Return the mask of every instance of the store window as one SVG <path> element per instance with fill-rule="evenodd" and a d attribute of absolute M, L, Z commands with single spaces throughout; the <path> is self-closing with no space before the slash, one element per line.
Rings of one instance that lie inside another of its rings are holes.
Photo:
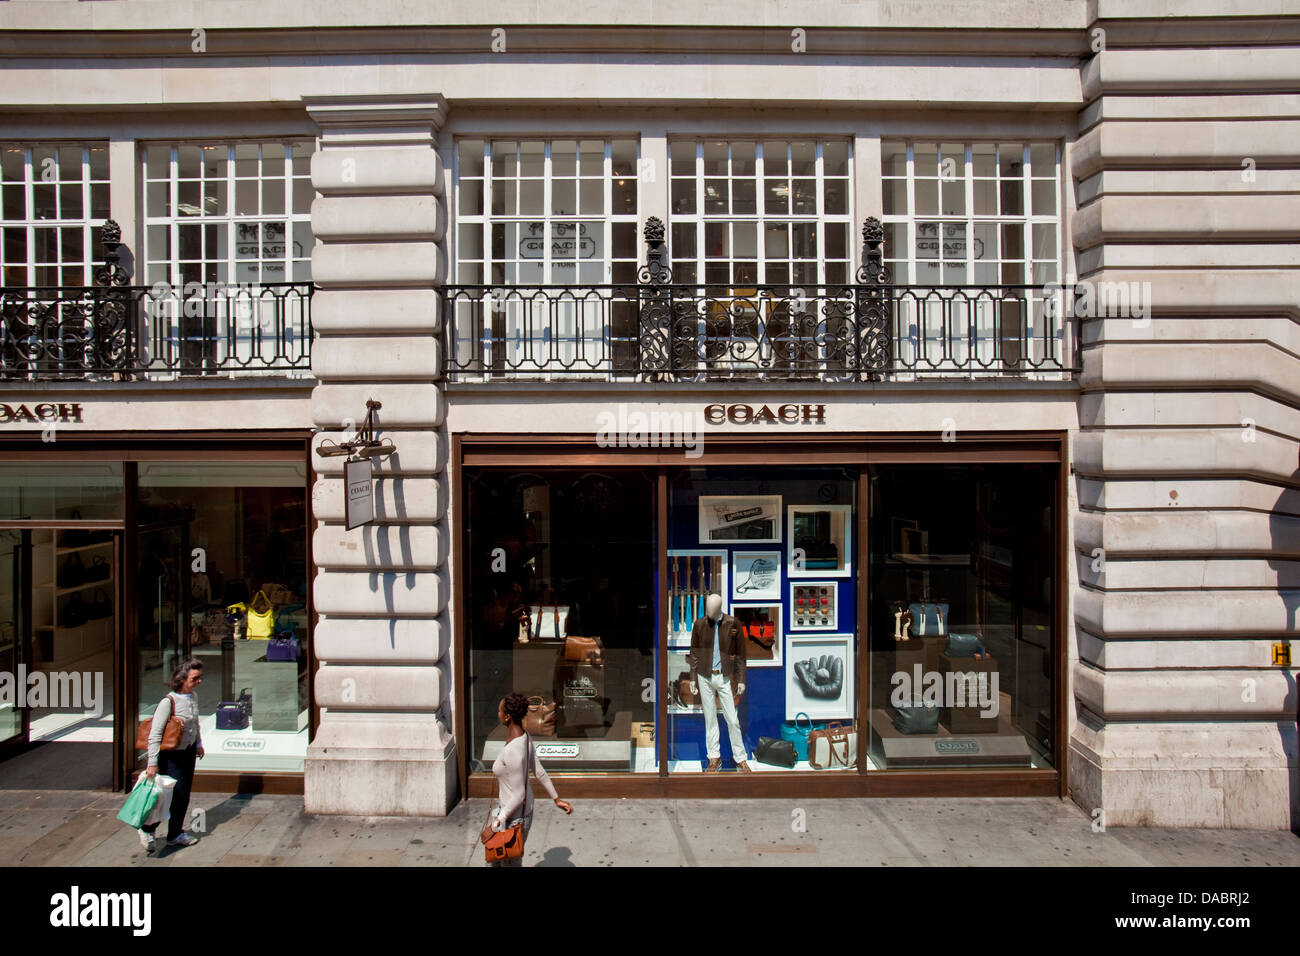
<path fill-rule="evenodd" d="M 751 468 L 688 469 L 670 477 L 668 668 L 668 740 L 671 773 L 741 771 L 742 761 L 749 771 L 857 771 L 857 692 L 855 471 L 837 467 L 770 469 L 757 478 Z M 716 595 L 720 616 L 715 627 L 709 613 L 709 595 Z"/>
<path fill-rule="evenodd" d="M 164 683 L 178 659 L 190 653 L 204 662 L 205 680 L 199 692 L 201 730 L 207 754 L 198 769 L 205 771 L 302 772 L 308 738 L 308 656 L 309 631 L 306 474 L 303 462 L 210 460 L 139 463 L 138 593 L 133 596 L 139 645 L 140 719 L 147 719 L 165 689 Z"/>
<path fill-rule="evenodd" d="M 0 145 L 0 268 L 6 288 L 73 286 L 92 286 L 100 228 L 109 215 L 109 169 L 106 143 L 82 144 Z"/>
<path fill-rule="evenodd" d="M 806 286 L 846 283 L 851 278 L 850 147 L 846 140 L 675 140 L 670 143 L 671 193 L 671 248 L 674 282 L 728 286 L 741 289 L 759 284 Z"/>
<path fill-rule="evenodd" d="M 1009 465 L 880 465 L 870 467 L 869 561 L 871 686 L 869 695 L 870 769 L 1051 768 L 1058 757 L 1053 751 L 1055 646 L 1054 466 Z"/>
<path fill-rule="evenodd" d="M 284 142 L 201 144 L 150 144 L 143 147 L 145 230 L 144 281 L 157 291 L 149 309 L 154 344 L 173 341 L 185 366 L 195 369 L 257 357 L 274 362 L 281 350 L 290 361 L 301 359 L 311 342 L 303 298 L 286 292 L 284 283 L 310 283 L 313 242 L 310 207 L 315 196 L 310 177 L 311 139 Z M 176 291 L 166 296 L 160 284 Z"/>
<path fill-rule="evenodd" d="M 0 462 L 0 520 L 36 521 L 122 520 L 123 466 L 117 462 L 89 462 L 67 463 L 27 461 L 23 462 Z"/>
<path fill-rule="evenodd" d="M 656 557 L 652 474 L 626 469 L 507 471 L 473 469 L 468 476 L 468 607 L 464 618 L 469 658 L 467 714 L 471 772 L 488 771 L 506 739 L 497 717 L 498 702 L 512 690 L 529 696 L 535 706 L 528 725 L 548 773 L 575 771 L 644 772 L 656 771 L 654 678 Z"/>
<path fill-rule="evenodd" d="M 899 300 L 900 359 L 912 366 L 971 365 L 991 369 L 1063 354 L 1064 328 L 1044 314 L 1045 284 L 1060 282 L 1060 146 L 1054 143 L 885 141 L 881 143 L 885 258 L 893 283 L 923 287 Z"/>

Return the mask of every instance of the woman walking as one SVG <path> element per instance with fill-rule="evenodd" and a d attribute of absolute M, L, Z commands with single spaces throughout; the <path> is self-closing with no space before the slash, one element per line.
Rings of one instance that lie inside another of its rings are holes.
<path fill-rule="evenodd" d="M 528 835 L 532 822 L 534 803 L 532 788 L 528 783 L 528 766 L 556 805 L 567 814 L 572 813 L 572 805 L 559 798 L 550 779 L 532 747 L 531 737 L 524 732 L 523 721 L 528 712 L 528 699 L 520 693 L 511 693 L 501 700 L 498 709 L 498 720 L 507 727 L 507 741 L 492 766 L 498 789 L 498 798 L 480 835 L 484 843 L 494 833 L 522 823 L 522 837 L 526 848 Z M 522 854 L 519 858 L 490 862 L 489 866 L 523 866 Z"/>
<path fill-rule="evenodd" d="M 199 841 L 184 831 L 196 763 L 204 754 L 199 725 L 198 702 L 196 692 L 203 679 L 201 661 L 191 657 L 181 662 L 175 669 L 169 682 L 172 691 L 161 699 L 155 711 L 148 743 L 147 774 L 151 779 L 159 772 L 176 780 L 171 803 L 167 834 L 167 845 L 182 847 L 194 845 Z M 181 738 L 176 749 L 160 750 L 162 736 L 168 721 L 174 715 L 183 722 Z M 156 848 L 155 832 L 159 823 L 143 826 L 139 838 L 147 853 Z"/>

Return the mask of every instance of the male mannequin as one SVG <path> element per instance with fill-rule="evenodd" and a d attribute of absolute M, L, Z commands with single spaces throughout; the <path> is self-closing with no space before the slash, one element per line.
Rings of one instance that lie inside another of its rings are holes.
<path fill-rule="evenodd" d="M 735 618 L 722 612 L 722 597 L 715 593 L 707 595 L 704 616 L 696 620 L 692 628 L 690 649 L 687 656 L 692 691 L 698 694 L 704 711 L 708 762 L 705 773 L 720 771 L 720 737 L 717 719 L 717 709 L 720 702 L 728 728 L 732 755 L 740 772 L 753 773 L 747 762 L 747 757 L 734 702 L 744 693 L 746 674 L 746 650 L 742 630 Z"/>

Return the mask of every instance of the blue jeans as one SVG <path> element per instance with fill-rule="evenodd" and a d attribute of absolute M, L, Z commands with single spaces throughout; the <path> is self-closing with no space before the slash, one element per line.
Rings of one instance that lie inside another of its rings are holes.
<path fill-rule="evenodd" d="M 174 778 L 177 782 L 174 787 L 166 840 L 174 840 L 183 832 L 189 804 L 197 757 L 197 743 L 182 750 L 160 750 L 158 760 L 158 773 Z M 143 827 L 143 831 L 153 834 L 159 825 L 155 823 Z"/>

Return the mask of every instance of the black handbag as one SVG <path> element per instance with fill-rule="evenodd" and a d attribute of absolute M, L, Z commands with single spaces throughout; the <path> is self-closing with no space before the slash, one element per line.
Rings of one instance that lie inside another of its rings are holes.
<path fill-rule="evenodd" d="M 754 758 L 757 762 L 792 769 L 798 760 L 794 745 L 791 741 L 783 739 L 764 736 L 760 736 L 754 751 Z"/>
<path fill-rule="evenodd" d="M 252 708 L 252 697 L 250 688 L 243 688 L 237 701 L 223 701 L 219 703 L 216 713 L 216 723 L 217 729 L 230 730 L 240 730 L 248 728 L 251 724 Z"/>
<path fill-rule="evenodd" d="M 87 620 L 99 620 L 110 617 L 112 613 L 112 604 L 106 591 L 102 588 L 97 588 L 95 591 L 86 614 Z"/>
<path fill-rule="evenodd" d="M 58 587 L 63 588 L 77 587 L 86 582 L 86 569 L 78 554 L 73 554 L 62 563 L 58 575 Z"/>
<path fill-rule="evenodd" d="M 904 734 L 927 734 L 938 733 L 939 707 L 925 705 L 918 701 L 910 706 L 896 707 L 893 722 L 895 729 Z"/>
<path fill-rule="evenodd" d="M 60 625 L 70 628 L 82 627 L 88 620 L 87 607 L 78 594 L 73 594 L 65 606 L 60 617 Z"/>
<path fill-rule="evenodd" d="M 112 573 L 111 565 L 100 555 L 93 558 L 91 566 L 83 571 L 82 582 L 86 584 L 104 581 L 110 578 Z"/>

